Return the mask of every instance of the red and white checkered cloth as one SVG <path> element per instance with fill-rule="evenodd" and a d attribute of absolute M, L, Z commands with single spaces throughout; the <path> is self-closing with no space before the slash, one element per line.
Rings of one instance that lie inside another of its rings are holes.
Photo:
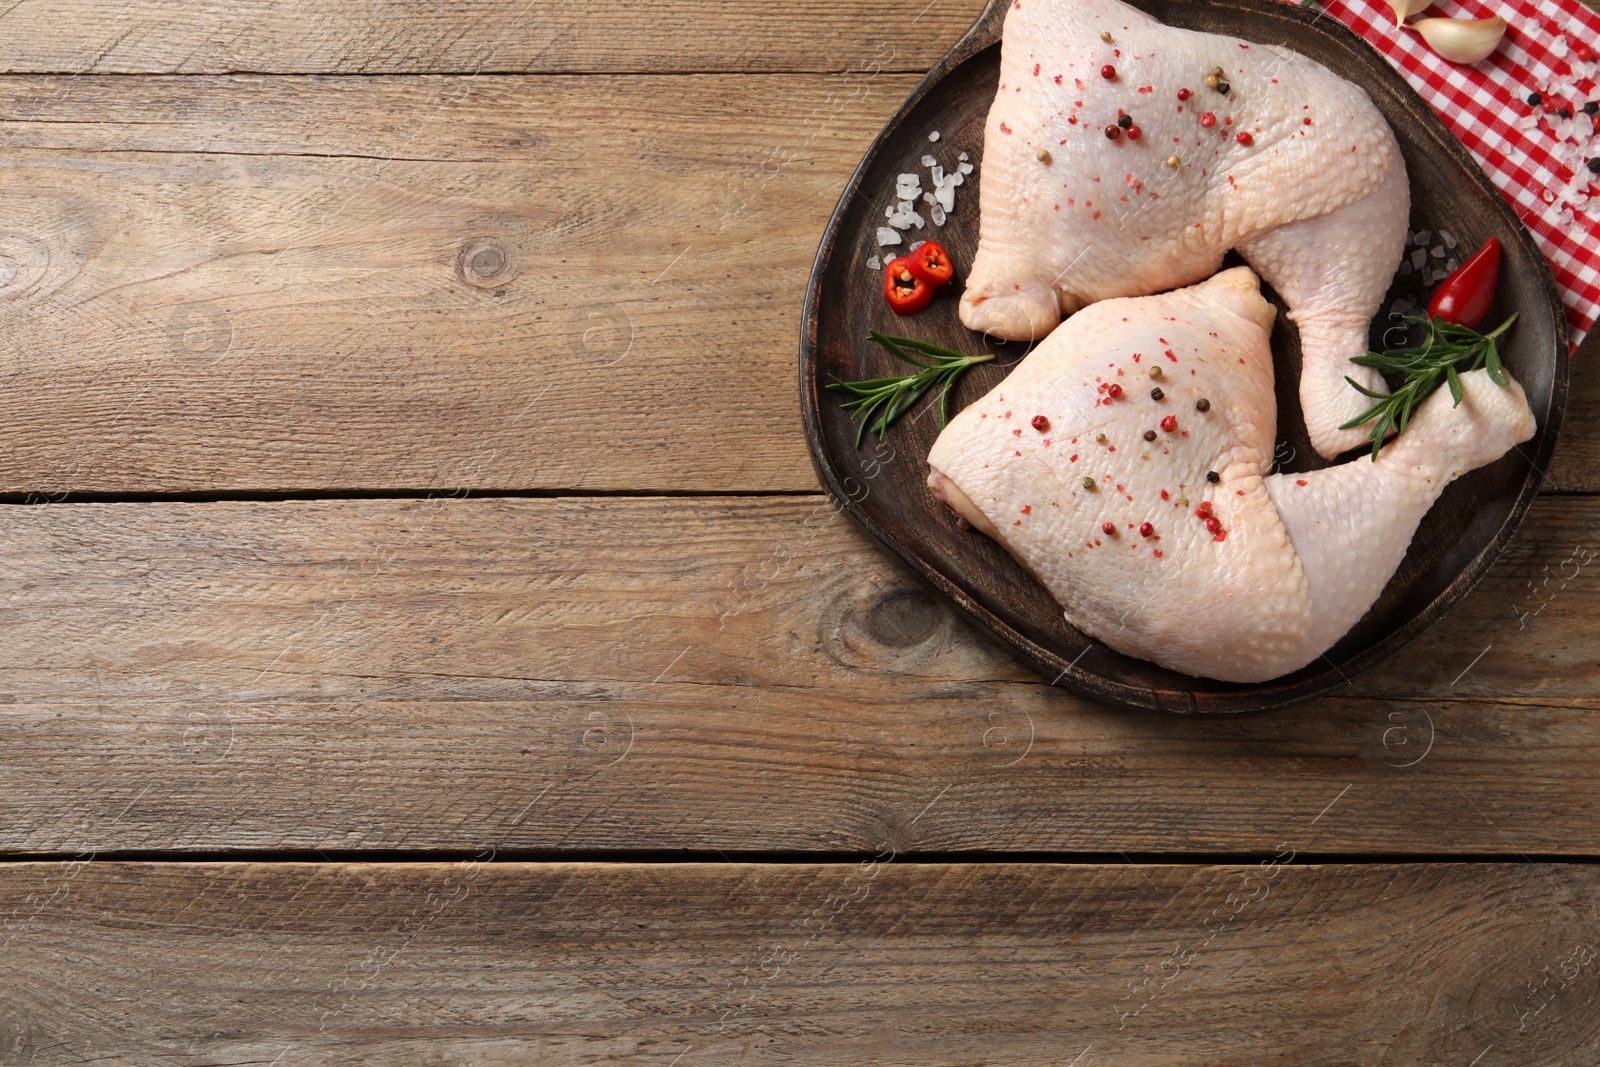
<path fill-rule="evenodd" d="M 1450 63 L 1433 53 L 1415 32 L 1396 28 L 1393 13 L 1386 0 L 1324 0 L 1323 10 L 1361 35 L 1391 62 L 1466 146 L 1515 209 L 1546 254 L 1562 294 L 1574 348 L 1600 317 L 1600 177 L 1587 171 L 1586 160 L 1600 155 L 1600 138 L 1582 107 L 1588 99 L 1600 99 L 1600 16 L 1576 0 L 1445 0 L 1417 17 L 1479 18 L 1500 15 L 1510 24 L 1506 38 L 1491 56 L 1473 67 Z M 1540 106 L 1529 106 L 1527 97 L 1536 91 L 1545 98 Z M 1573 116 L 1563 120 L 1555 109 L 1567 107 Z"/>

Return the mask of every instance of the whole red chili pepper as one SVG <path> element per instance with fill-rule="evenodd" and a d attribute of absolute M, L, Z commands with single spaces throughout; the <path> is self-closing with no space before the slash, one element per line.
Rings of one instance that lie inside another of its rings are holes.
<path fill-rule="evenodd" d="M 909 316 L 925 308 L 932 299 L 935 286 L 912 272 L 912 257 L 901 257 L 890 261 L 886 268 L 885 296 L 893 312 L 901 316 Z"/>
<path fill-rule="evenodd" d="M 937 287 L 944 285 L 952 279 L 954 271 L 953 264 L 946 250 L 938 242 L 929 240 L 925 242 L 908 256 L 910 273 Z"/>
<path fill-rule="evenodd" d="M 1497 238 L 1490 238 L 1464 264 L 1441 283 L 1428 306 L 1429 315 L 1453 323 L 1474 328 L 1484 319 L 1491 305 L 1497 284 L 1501 257 L 1501 247 Z"/>

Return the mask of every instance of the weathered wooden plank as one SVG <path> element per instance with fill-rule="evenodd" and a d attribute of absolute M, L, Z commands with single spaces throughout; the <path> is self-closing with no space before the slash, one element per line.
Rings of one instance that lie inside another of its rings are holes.
<path fill-rule="evenodd" d="M 1574 355 L 1570 375 L 1568 411 L 1562 434 L 1550 467 L 1548 487 L 1570 492 L 1600 492 L 1600 407 L 1600 336 L 1599 332 L 1588 337 Z"/>
<path fill-rule="evenodd" d="M 916 79 L 886 74 L 873 77 L 527 78 L 1 78 L 0 183 L 0 394 L 11 414 L 0 437 L 0 492 L 447 488 L 815 489 L 798 422 L 794 366 L 801 296 L 819 232 L 861 150 Z"/>
<path fill-rule="evenodd" d="M 460 0 L 439 4 L 400 4 L 362 0 L 330 5 L 307 0 L 206 0 L 185 4 L 87 0 L 65 5 L 36 0 L 21 0 L 0 10 L 0 71 L 22 73 L 382 73 L 838 71 L 875 57 L 899 70 L 925 69 L 966 29 L 983 5 L 981 0 L 938 0 L 924 4 L 878 4 L 856 0 L 768 0 L 739 4 L 688 2 L 560 4 L 547 0 Z"/>
<path fill-rule="evenodd" d="M 1600 749 L 1595 740 L 1600 500 L 1551 496 L 1476 594 L 1401 659 L 1334 697 L 1267 718 L 1197 723 L 1112 713 L 1049 687 L 931 598 L 819 497 L 801 498 L 447 500 L 49 506 L 0 509 L 0 850 L 311 848 L 601 848 L 1173 851 L 1270 850 L 1285 842 L 1313 851 L 1560 853 L 1600 850 Z"/>
<path fill-rule="evenodd" d="M 7 965 L 0 973 L 0 1056 L 10 1063 L 468 1063 L 1023 1065 L 1299 1065 L 1595 1063 L 1600 1047 L 1593 1019 L 1600 983 L 1594 867 L 1539 864 L 1160 866 L 906 865 L 888 853 L 856 865 L 450 864 L 12 864 L 0 869 Z"/>

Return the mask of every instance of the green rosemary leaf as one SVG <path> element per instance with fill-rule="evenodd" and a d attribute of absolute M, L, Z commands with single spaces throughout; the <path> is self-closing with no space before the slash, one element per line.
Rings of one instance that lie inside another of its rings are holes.
<path fill-rule="evenodd" d="M 945 425 L 948 394 L 956 378 L 971 366 L 993 360 L 993 355 L 969 356 L 925 342 L 870 331 L 868 336 L 897 359 L 921 369 L 913 374 L 846 382 L 835 377 L 825 388 L 852 394 L 854 398 L 844 401 L 841 406 L 859 423 L 855 446 L 859 447 L 870 428 L 882 440 L 893 424 L 936 386 L 940 386 L 937 416 L 940 429 Z M 912 356 L 907 349 L 930 358 L 930 363 Z"/>
<path fill-rule="evenodd" d="M 1351 358 L 1353 363 L 1379 370 L 1388 380 L 1392 391 L 1388 394 L 1377 393 L 1346 377 L 1348 383 L 1364 396 L 1378 401 L 1363 413 L 1343 424 L 1340 429 L 1354 428 L 1375 420 L 1371 431 L 1372 459 L 1376 460 L 1390 428 L 1403 435 L 1415 411 L 1443 383 L 1447 384 L 1454 404 L 1459 405 L 1465 396 L 1459 373 L 1484 368 L 1490 379 L 1503 388 L 1510 384 L 1498 352 L 1497 340 L 1518 318 L 1514 314 L 1488 334 L 1437 318 L 1412 318 L 1426 325 L 1426 335 L 1419 345 Z"/>

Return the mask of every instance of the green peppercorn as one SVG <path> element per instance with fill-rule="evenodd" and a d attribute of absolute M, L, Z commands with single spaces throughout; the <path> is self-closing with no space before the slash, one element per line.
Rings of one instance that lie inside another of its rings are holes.
<path fill-rule="evenodd" d="M 1085 490 L 1094 491 L 1096 488 L 1096 484 L 1093 478 L 1085 476 L 1082 480 L 1082 486 Z"/>

